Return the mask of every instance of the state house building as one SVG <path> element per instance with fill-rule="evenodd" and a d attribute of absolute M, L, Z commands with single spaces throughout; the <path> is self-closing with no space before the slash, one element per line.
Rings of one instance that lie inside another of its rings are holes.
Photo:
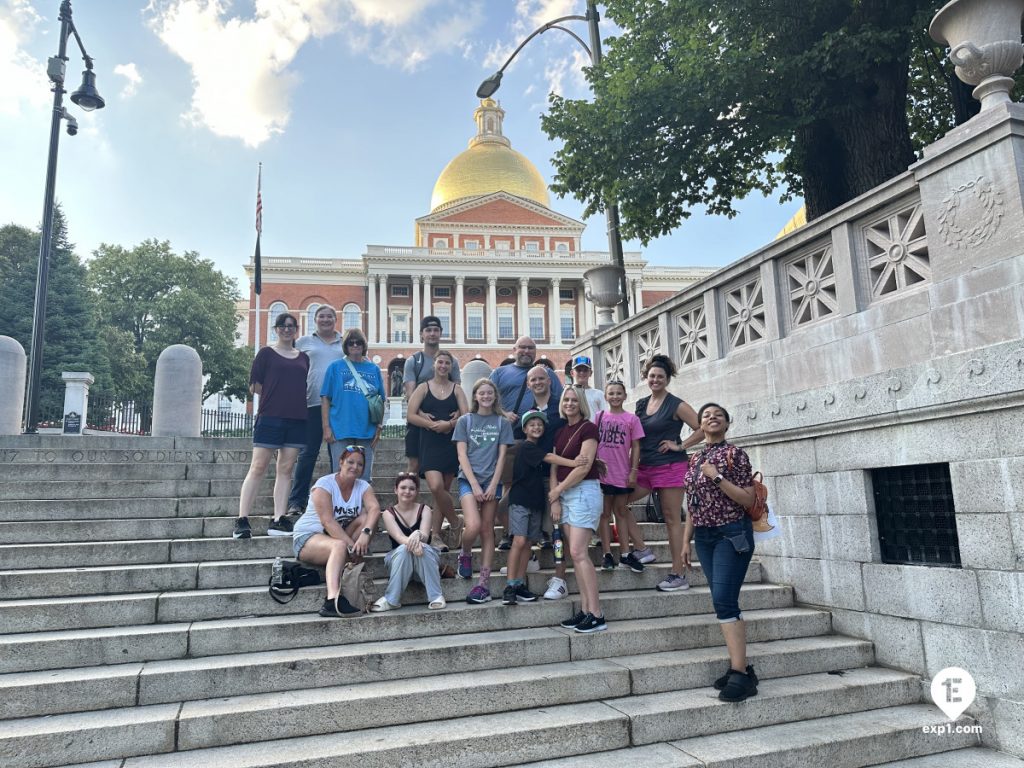
<path fill-rule="evenodd" d="M 536 339 L 539 358 L 546 357 L 558 371 L 564 369 L 573 340 L 595 326 L 595 308 L 587 298 L 583 275 L 588 269 L 611 263 L 608 252 L 581 251 L 582 223 L 551 210 L 547 185 L 532 162 L 514 149 L 502 130 L 503 110 L 495 100 L 485 98 L 475 111 L 476 133 L 466 150 L 455 156 L 441 172 L 434 187 L 428 214 L 416 219 L 414 245 L 369 245 L 360 258 L 315 259 L 296 257 L 263 258 L 260 330 L 261 344 L 274 342 L 273 320 L 285 310 L 299 316 L 301 333 L 313 333 L 315 309 L 326 302 L 338 310 L 339 330 L 360 326 L 368 337 L 369 355 L 388 374 L 403 365 L 405 358 L 420 348 L 419 321 L 424 315 L 437 315 L 443 326 L 442 348 L 452 351 L 464 365 L 476 357 L 495 367 L 508 358 L 515 339 L 524 334 Z M 632 312 L 666 298 L 711 272 L 708 268 L 649 268 L 636 251 L 624 254 Z M 256 295 L 250 292 L 247 340 L 251 346 Z M 254 265 L 245 266 L 251 284 Z"/>

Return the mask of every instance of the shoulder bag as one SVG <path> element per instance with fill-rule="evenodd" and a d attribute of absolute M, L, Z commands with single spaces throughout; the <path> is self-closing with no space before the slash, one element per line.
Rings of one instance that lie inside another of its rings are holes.
<path fill-rule="evenodd" d="M 384 400 L 377 390 L 370 388 L 349 359 L 346 356 L 344 359 L 357 383 L 357 385 L 366 399 L 368 404 L 370 424 L 379 425 L 383 422 L 384 416 Z"/>

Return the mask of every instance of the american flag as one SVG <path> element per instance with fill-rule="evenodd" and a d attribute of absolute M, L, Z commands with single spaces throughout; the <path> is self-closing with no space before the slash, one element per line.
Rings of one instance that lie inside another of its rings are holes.
<path fill-rule="evenodd" d="M 256 205 L 256 224 L 257 238 L 254 259 L 254 290 L 255 294 L 259 295 L 262 289 L 261 270 L 261 256 L 260 241 L 262 229 L 262 208 L 261 185 L 261 176 L 262 166 L 261 162 L 259 166 Z"/>

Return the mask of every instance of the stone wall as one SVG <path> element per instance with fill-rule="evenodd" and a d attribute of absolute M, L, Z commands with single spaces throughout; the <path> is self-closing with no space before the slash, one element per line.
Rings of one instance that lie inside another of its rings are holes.
<path fill-rule="evenodd" d="M 596 381 L 619 375 L 634 386 L 634 397 L 645 394 L 638 368 L 654 352 L 667 352 L 681 368 L 672 389 L 695 406 L 712 399 L 726 405 L 733 417 L 730 439 L 750 450 L 755 466 L 765 473 L 785 534 L 759 547 L 758 555 L 770 580 L 794 585 L 798 601 L 832 609 L 836 630 L 874 641 L 880 663 L 920 673 L 926 682 L 945 666 L 964 666 L 976 679 L 980 696 L 973 710 L 982 718 L 986 742 L 1024 756 L 1024 434 L 1024 107 L 1011 103 L 983 113 L 926 150 L 925 157 L 903 175 L 756 252 L 613 329 L 581 339 L 573 353 L 591 354 L 598 368 Z M 870 469 L 924 463 L 949 463 L 962 568 L 882 564 Z"/>

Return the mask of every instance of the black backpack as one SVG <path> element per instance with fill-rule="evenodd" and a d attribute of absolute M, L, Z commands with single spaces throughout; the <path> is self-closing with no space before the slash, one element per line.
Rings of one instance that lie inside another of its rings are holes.
<path fill-rule="evenodd" d="M 270 596 L 278 603 L 285 604 L 291 601 L 302 587 L 319 585 L 322 581 L 320 570 L 305 567 L 296 561 L 284 561 L 282 581 L 280 585 L 274 585 L 271 578 L 269 589 Z"/>

